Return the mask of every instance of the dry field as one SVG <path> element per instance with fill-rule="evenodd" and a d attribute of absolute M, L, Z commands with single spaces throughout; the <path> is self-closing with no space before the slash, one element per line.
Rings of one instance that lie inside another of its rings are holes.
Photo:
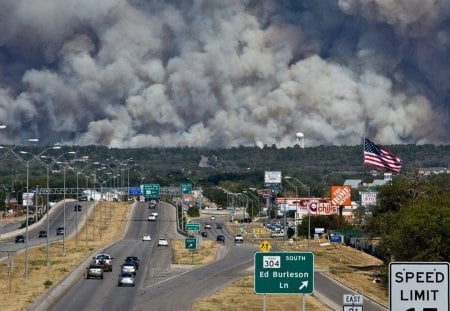
<path fill-rule="evenodd" d="M 78 237 L 78 247 L 76 247 L 76 237 L 66 239 L 63 255 L 63 240 L 49 244 L 49 258 L 50 265 L 47 266 L 47 250 L 46 245 L 28 250 L 28 279 L 25 281 L 25 253 L 21 252 L 13 256 L 12 267 L 10 271 L 5 261 L 0 264 L 0 298 L 2 311 L 11 311 L 24 310 L 40 296 L 63 279 L 92 253 L 96 249 L 100 248 L 120 239 L 126 222 L 129 204 L 114 202 L 100 202 L 95 209 L 95 227 L 92 216 L 88 222 L 88 233 L 86 241 L 86 227 L 80 229 Z M 95 236 L 93 234 L 93 228 L 95 228 Z"/>

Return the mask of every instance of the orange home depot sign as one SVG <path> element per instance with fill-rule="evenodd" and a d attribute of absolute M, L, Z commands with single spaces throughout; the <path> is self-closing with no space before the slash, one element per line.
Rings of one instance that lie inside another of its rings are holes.
<path fill-rule="evenodd" d="M 334 206 L 341 206 L 339 205 L 347 206 L 351 205 L 351 186 L 346 185 L 348 186 L 331 186 L 331 205 Z"/>

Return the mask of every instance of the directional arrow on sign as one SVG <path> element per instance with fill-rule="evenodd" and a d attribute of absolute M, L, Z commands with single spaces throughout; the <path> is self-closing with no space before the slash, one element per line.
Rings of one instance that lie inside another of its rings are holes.
<path fill-rule="evenodd" d="M 303 281 L 300 286 L 299 289 L 299 290 L 303 290 L 302 289 L 307 287 L 308 285 L 308 281 Z"/>

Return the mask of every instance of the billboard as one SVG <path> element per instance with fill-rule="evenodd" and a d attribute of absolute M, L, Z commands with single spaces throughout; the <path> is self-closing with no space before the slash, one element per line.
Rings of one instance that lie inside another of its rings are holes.
<path fill-rule="evenodd" d="M 338 206 L 332 206 L 330 198 L 286 198 L 278 197 L 276 200 L 277 204 L 283 212 L 286 207 L 286 211 L 296 211 L 300 217 L 304 216 L 309 214 L 310 216 L 327 215 L 338 214 Z"/>
<path fill-rule="evenodd" d="M 343 186 L 331 186 L 331 204 L 334 206 L 341 206 L 339 205 L 347 206 L 351 205 L 351 186 L 347 185 Z"/>
<path fill-rule="evenodd" d="M 375 191 L 361 191 L 361 205 L 363 206 L 367 206 L 376 205 L 377 201 L 377 192 Z"/>
<path fill-rule="evenodd" d="M 281 185 L 281 172 L 279 171 L 265 171 L 264 181 L 265 185 Z"/>

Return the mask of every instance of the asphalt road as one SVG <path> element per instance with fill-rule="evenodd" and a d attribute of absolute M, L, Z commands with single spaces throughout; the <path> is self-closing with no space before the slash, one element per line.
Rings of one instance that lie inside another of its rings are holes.
<path fill-rule="evenodd" d="M 77 228 L 81 228 L 86 218 L 86 212 L 89 212 L 93 205 L 93 202 L 78 202 L 82 207 L 81 211 L 75 211 L 73 207 L 77 204 L 76 201 L 66 201 L 66 204 L 62 200 L 53 206 L 48 215 L 46 214 L 38 223 L 28 226 L 28 247 L 30 248 L 47 243 L 47 238 L 39 238 L 39 231 L 43 230 L 47 231 L 48 243 L 64 239 L 64 235 L 56 235 L 56 229 L 59 227 L 65 227 L 66 231 L 66 239 L 69 234 L 76 234 Z M 26 228 L 18 229 L 19 225 L 17 223 L 3 227 L 1 234 L 0 250 L 5 251 L 19 251 L 26 248 L 26 243 L 14 243 L 15 236 L 20 234 L 26 236 Z"/>
<path fill-rule="evenodd" d="M 209 239 L 215 239 L 218 234 L 223 234 L 226 238 L 225 245 L 220 246 L 218 254 L 220 260 L 203 267 L 186 267 L 171 264 L 172 256 L 170 247 L 157 247 L 158 237 L 173 239 L 183 238 L 176 232 L 175 213 L 174 207 L 166 203 L 160 203 L 157 208 L 159 215 L 157 221 L 147 221 L 148 215 L 155 210 L 149 210 L 146 203 L 138 203 L 134 205 L 124 238 L 101 252 L 112 254 L 114 258 L 113 272 L 104 274 L 104 280 L 84 279 L 84 267 L 88 265 L 88 260 L 52 293 L 39 302 L 33 305 L 32 310 L 190 310 L 192 304 L 197 298 L 211 294 L 244 276 L 253 274 L 253 260 L 254 252 L 259 251 L 258 246 L 247 244 L 235 246 L 231 235 L 223 229 L 217 229 L 215 222 L 207 221 L 212 224 L 212 229 L 207 229 Z M 315 271 L 315 295 L 335 310 L 342 310 L 342 299 L 344 294 L 355 293 L 341 284 L 329 279 L 319 271 Z M 127 288 L 117 286 L 117 278 L 121 264 L 126 256 L 138 256 L 142 262 L 136 276 L 136 286 Z M 49 219 L 50 229 L 49 239 L 61 239 L 61 236 L 56 236 L 56 227 L 62 226 L 64 215 L 63 210 L 60 206 Z M 77 221 L 82 222 L 73 208 L 74 203 L 66 203 L 66 227 L 68 233 L 74 234 Z M 29 231 L 29 245 L 35 245 L 46 243 L 37 237 L 37 232 L 46 228 L 47 222 L 43 223 Z M 387 310 L 365 298 L 364 311 L 382 311 Z M 149 233 L 152 237 L 152 241 L 142 241 L 143 233 Z M 1 244 L 1 248 L 7 245 L 18 247 L 24 246 L 9 242 Z M 83 202 L 83 214 L 86 207 L 91 202 Z M 201 231 L 205 230 L 203 222 Z"/>

